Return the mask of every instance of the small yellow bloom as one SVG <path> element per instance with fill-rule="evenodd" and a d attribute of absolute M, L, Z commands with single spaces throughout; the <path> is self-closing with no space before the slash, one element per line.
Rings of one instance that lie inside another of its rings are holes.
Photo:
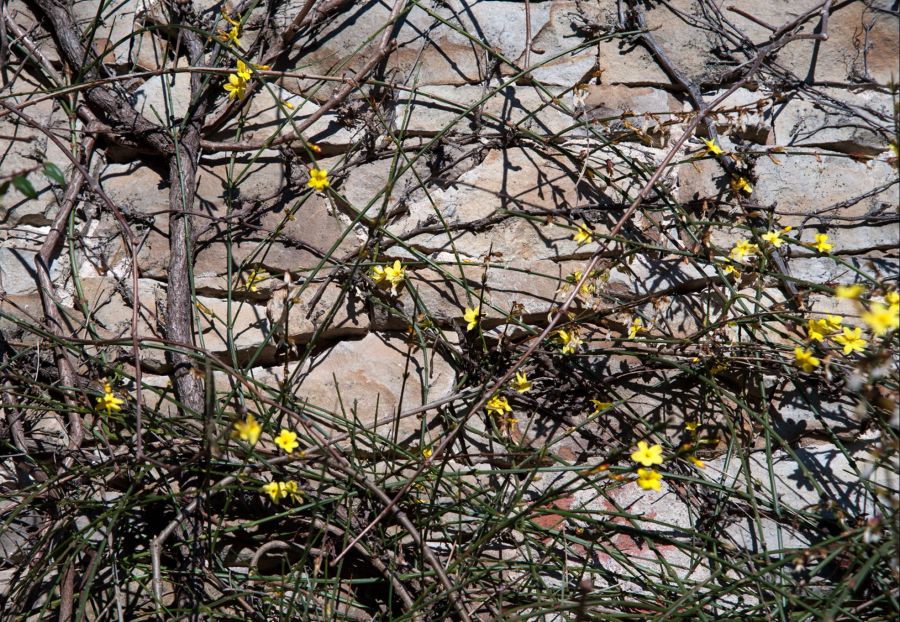
<path fill-rule="evenodd" d="M 574 354 L 582 344 L 583 342 L 575 329 L 570 330 L 560 329 L 556 331 L 556 338 L 562 346 L 561 350 L 563 354 Z"/>
<path fill-rule="evenodd" d="M 222 42 L 228 44 L 230 41 L 234 46 L 239 46 L 239 26 L 233 26 L 227 32 L 223 30 L 219 29 L 217 38 Z"/>
<path fill-rule="evenodd" d="M 736 193 L 740 191 L 744 191 L 748 194 L 752 194 L 753 190 L 752 186 L 746 178 L 742 176 L 738 177 L 733 177 L 730 182 L 733 191 Z"/>
<path fill-rule="evenodd" d="M 405 278 L 405 269 L 399 260 L 395 260 L 392 266 L 377 266 L 373 268 L 372 279 L 378 284 L 385 282 L 391 284 L 391 291 L 392 295 L 396 295 L 398 286 L 402 283 Z"/>
<path fill-rule="evenodd" d="M 686 457 L 688 461 L 689 461 L 693 464 L 698 468 L 702 469 L 706 466 L 704 462 L 695 456 L 690 455 Z"/>
<path fill-rule="evenodd" d="M 504 413 L 508 412 L 512 412 L 512 408 L 510 406 L 506 397 L 495 395 L 489 399 L 485 406 L 488 414 L 494 414 L 498 416 L 503 416 Z"/>
<path fill-rule="evenodd" d="M 662 451 L 661 445 L 657 444 L 650 446 L 644 441 L 639 441 L 637 450 L 631 454 L 631 459 L 636 462 L 648 467 L 655 465 L 663 464 Z"/>
<path fill-rule="evenodd" d="M 900 327 L 900 305 L 893 305 L 887 306 L 874 300 L 870 305 L 869 309 L 861 314 L 861 319 L 868 325 L 870 329 L 876 336 L 880 336 Z"/>
<path fill-rule="evenodd" d="M 731 259 L 742 263 L 744 259 L 750 255 L 756 253 L 758 249 L 757 245 L 753 244 L 746 240 L 741 239 L 737 242 L 730 252 Z"/>
<path fill-rule="evenodd" d="M 579 289 L 578 296 L 587 297 L 593 294 L 595 290 L 594 284 L 588 278 Z M 583 272 L 579 271 L 574 271 L 565 278 L 566 282 L 572 285 L 576 284 L 581 280 Z M 559 291 L 568 291 L 568 286 L 562 286 Z"/>
<path fill-rule="evenodd" d="M 282 498 L 289 498 L 293 502 L 297 502 L 302 498 L 302 494 L 299 490 L 299 487 L 296 481 L 292 480 L 279 483 L 279 493 Z"/>
<path fill-rule="evenodd" d="M 593 240 L 591 232 L 587 228 L 582 225 L 579 225 L 577 230 L 572 239 L 580 245 L 591 243 Z"/>
<path fill-rule="evenodd" d="M 630 325 L 628 335 L 629 339 L 635 339 L 639 332 L 644 332 L 647 330 L 643 326 L 641 318 L 635 317 Z"/>
<path fill-rule="evenodd" d="M 808 322 L 808 339 L 822 342 L 826 333 L 830 333 L 828 323 L 825 319 L 810 319 Z"/>
<path fill-rule="evenodd" d="M 697 429 L 699 425 L 699 421 L 695 420 L 690 420 L 692 421 L 686 421 L 684 425 L 685 429 L 692 432 L 696 430 Z"/>
<path fill-rule="evenodd" d="M 265 281 L 270 278 L 266 270 L 257 268 L 251 271 L 247 278 L 247 281 L 245 285 L 245 290 L 256 293 L 258 290 L 257 284 Z"/>
<path fill-rule="evenodd" d="M 225 84 L 224 89 L 229 95 L 229 100 L 240 99 L 244 97 L 246 93 L 247 82 L 236 74 L 230 74 L 228 78 L 228 82 Z"/>
<path fill-rule="evenodd" d="M 885 294 L 884 299 L 887 304 L 892 307 L 900 306 L 900 294 L 896 291 L 890 291 Z"/>
<path fill-rule="evenodd" d="M 96 401 L 99 407 L 105 409 L 109 415 L 113 411 L 117 412 L 121 410 L 121 405 L 125 401 L 116 397 L 113 392 L 109 383 L 104 383 L 103 390 L 103 395 L 97 398 Z"/>
<path fill-rule="evenodd" d="M 828 314 L 826 317 L 825 321 L 830 332 L 836 332 L 841 330 L 843 320 L 842 316 Z"/>
<path fill-rule="evenodd" d="M 815 247 L 818 252 L 823 253 L 827 252 L 833 249 L 833 245 L 828 242 L 828 235 L 823 233 L 815 234 Z"/>
<path fill-rule="evenodd" d="M 426 447 L 421 450 L 421 453 L 424 459 L 430 459 L 433 454 L 433 450 L 429 447 Z"/>
<path fill-rule="evenodd" d="M 222 16 L 230 25 L 235 26 L 240 26 L 240 15 L 237 19 L 229 17 L 229 14 L 225 11 L 224 6 L 219 10 Z"/>
<path fill-rule="evenodd" d="M 800 347 L 795 347 L 795 363 L 801 367 L 804 372 L 810 372 L 820 365 L 820 360 L 814 356 L 811 350 L 807 350 Z"/>
<path fill-rule="evenodd" d="M 272 481 L 262 486 L 262 491 L 269 495 L 273 503 L 278 503 L 281 497 L 281 487 L 278 482 Z"/>
<path fill-rule="evenodd" d="M 867 342 L 861 336 L 861 328 L 857 327 L 851 330 L 849 327 L 843 327 L 843 334 L 835 337 L 833 340 L 843 346 L 843 354 L 848 355 L 856 351 L 861 352 L 865 350 Z"/>
<path fill-rule="evenodd" d="M 637 470 L 638 476 L 636 482 L 643 490 L 653 490 L 659 492 L 661 489 L 661 481 L 662 477 L 660 473 L 652 469 L 644 469 L 640 468 Z"/>
<path fill-rule="evenodd" d="M 590 414 L 594 415 L 598 414 L 603 411 L 612 407 L 614 403 L 610 402 L 605 402 L 591 398 L 590 402 L 595 405 L 595 410 Z"/>
<path fill-rule="evenodd" d="M 279 435 L 274 438 L 274 442 L 283 450 L 288 454 L 292 454 L 294 450 L 299 446 L 297 439 L 297 434 L 286 429 L 281 429 Z"/>
<path fill-rule="evenodd" d="M 466 307 L 463 316 L 463 320 L 467 323 L 466 332 L 473 330 L 477 326 L 481 316 L 480 305 L 478 305 L 473 309 Z"/>
<path fill-rule="evenodd" d="M 773 246 L 777 248 L 783 244 L 783 240 L 781 238 L 781 233 L 776 231 L 770 231 L 762 235 L 762 238 Z"/>
<path fill-rule="evenodd" d="M 532 383 L 527 379 L 527 375 L 525 373 L 517 371 L 514 379 L 511 384 L 514 390 L 520 393 L 525 393 L 529 391 L 532 387 Z"/>
<path fill-rule="evenodd" d="M 740 273 L 733 263 L 728 262 L 724 264 L 723 271 L 726 275 L 730 274 L 734 274 L 735 278 L 740 279 Z"/>
<path fill-rule="evenodd" d="M 233 437 L 247 442 L 252 446 L 258 442 L 262 429 L 261 425 L 257 422 L 255 418 L 252 414 L 248 414 L 245 420 L 236 422 L 234 425 Z"/>
<path fill-rule="evenodd" d="M 721 155 L 725 152 L 712 140 L 708 140 L 704 139 L 703 141 L 707 148 L 707 154 L 711 153 L 715 156 Z"/>
<path fill-rule="evenodd" d="M 327 171 L 324 169 L 311 168 L 309 172 L 310 178 L 308 182 L 308 186 L 318 192 L 322 192 L 325 188 L 329 186 L 329 181 L 327 177 Z"/>
<path fill-rule="evenodd" d="M 835 297 L 841 299 L 851 299 L 853 300 L 858 299 L 865 289 L 861 284 L 854 284 L 849 286 L 838 286 L 835 290 Z"/>
<path fill-rule="evenodd" d="M 237 60 L 237 66 L 236 75 L 245 82 L 250 80 L 253 72 L 251 68 L 245 64 L 242 60 Z"/>

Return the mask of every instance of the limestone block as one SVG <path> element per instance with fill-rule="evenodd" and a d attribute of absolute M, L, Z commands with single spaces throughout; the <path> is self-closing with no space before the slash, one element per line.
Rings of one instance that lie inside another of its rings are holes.
<path fill-rule="evenodd" d="M 197 296 L 203 347 L 216 354 L 224 355 L 233 350 L 241 354 L 254 350 L 266 342 L 271 329 L 266 314 L 265 308 L 245 301 L 232 301 L 230 315 L 227 300 L 202 296 Z M 267 345 L 273 345 L 270 341 Z"/>
<path fill-rule="evenodd" d="M 377 429 L 380 435 L 394 438 L 391 426 L 396 423 L 399 427 L 396 437 L 398 441 L 418 443 L 419 431 L 424 422 L 414 417 L 396 418 L 398 414 L 449 395 L 454 387 L 455 373 L 449 363 L 439 354 L 412 347 L 404 340 L 374 333 L 370 333 L 359 341 L 346 340 L 312 355 L 300 368 L 296 376 L 296 382 L 291 388 L 297 395 L 312 406 L 334 413 L 341 413 L 355 422 L 360 431 Z M 335 434 L 347 433 L 346 425 L 340 424 L 335 427 Z"/>
<path fill-rule="evenodd" d="M 274 292 L 267 306 L 266 312 L 277 341 L 293 344 L 308 343 L 317 333 L 320 339 L 356 337 L 363 336 L 369 327 L 369 316 L 361 299 L 353 289 L 344 292 L 340 284 L 334 283 L 327 284 L 311 282 L 302 287 L 297 285 L 281 288 Z M 320 290 L 323 286 L 326 290 L 320 296 Z"/>
<path fill-rule="evenodd" d="M 854 92 L 850 94 L 841 89 L 817 89 L 815 96 L 800 92 L 787 96 L 771 106 L 770 114 L 775 136 L 775 142 L 780 145 L 803 147 L 817 147 L 854 155 L 875 155 L 887 150 L 892 138 L 893 127 L 886 119 L 890 118 L 893 105 L 890 95 L 873 91 Z"/>

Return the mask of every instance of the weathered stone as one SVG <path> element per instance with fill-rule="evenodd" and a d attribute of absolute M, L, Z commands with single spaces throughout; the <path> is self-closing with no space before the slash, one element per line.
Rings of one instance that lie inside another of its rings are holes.
<path fill-rule="evenodd" d="M 795 93 L 771 106 L 772 125 L 776 144 L 799 147 L 816 147 L 856 155 L 875 155 L 885 151 L 892 139 L 893 126 L 889 123 L 893 102 L 889 95 L 873 91 L 865 91 L 849 94 L 845 91 L 836 89 L 820 89 L 813 94 Z"/>
<path fill-rule="evenodd" d="M 82 290 L 85 304 L 92 312 L 93 327 L 102 338 L 113 339 L 131 336 L 133 294 L 130 278 L 123 279 L 118 288 L 113 279 L 106 277 L 89 277 L 81 279 Z M 139 339 L 151 338 L 159 339 L 163 336 L 160 332 L 160 318 L 159 313 L 165 309 L 165 286 L 158 281 L 140 278 L 138 295 L 140 303 L 136 333 Z M 159 343 L 144 342 L 140 350 L 142 361 L 147 365 L 158 368 L 165 364 L 165 354 Z M 128 346 L 120 346 L 125 356 L 130 356 L 132 349 Z M 127 299 L 123 296 L 123 292 L 127 294 Z"/>
<path fill-rule="evenodd" d="M 757 179 L 754 194 L 763 206 L 777 201 L 781 225 L 800 226 L 807 215 L 818 213 L 824 218 L 833 218 L 838 225 L 845 218 L 858 218 L 886 205 L 887 209 L 896 208 L 900 186 L 896 183 L 897 171 L 887 163 L 876 160 L 860 162 L 844 157 L 828 155 L 778 155 L 776 162 L 769 158 L 761 158 L 756 162 L 755 171 Z M 867 237 L 844 234 L 850 238 L 844 243 L 853 244 L 852 249 L 876 248 L 881 242 L 869 247 L 865 241 Z M 881 235 L 894 240 L 898 232 L 896 227 L 888 227 Z M 887 187 L 873 196 L 866 196 L 882 186 Z M 846 224 L 853 227 L 857 224 L 851 221 Z"/>
<path fill-rule="evenodd" d="M 400 339 L 371 333 L 359 341 L 344 341 L 313 355 L 301 367 L 291 389 L 309 405 L 356 421 L 356 435 L 377 430 L 378 434 L 402 442 L 418 443 L 421 426 L 426 424 L 432 415 L 428 414 L 425 422 L 415 417 L 396 418 L 398 414 L 447 396 L 452 392 L 455 380 L 453 369 L 439 354 L 420 350 Z M 342 422 L 335 427 L 335 435 L 349 432 Z M 390 426 L 399 426 L 395 435 Z"/>
<path fill-rule="evenodd" d="M 595 191 L 584 181 L 578 182 L 578 172 L 571 169 L 568 163 L 525 149 L 511 149 L 503 151 L 492 151 L 480 165 L 464 174 L 447 189 L 437 189 L 430 194 L 430 199 L 411 204 L 409 216 L 390 227 L 399 234 L 426 227 L 430 230 L 410 238 L 407 242 L 424 253 L 439 255 L 444 252 L 451 261 L 455 250 L 464 258 L 485 258 L 489 252 L 503 261 L 530 260 L 553 257 L 568 257 L 590 249 L 590 244 L 582 250 L 572 239 L 575 228 L 548 224 L 556 210 L 564 211 L 579 202 L 595 195 Z M 499 217 L 510 211 L 534 213 L 533 220 L 520 217 L 500 218 L 491 230 L 483 225 L 474 230 L 465 228 L 450 235 L 446 231 L 438 232 L 442 227 L 441 222 L 451 225 L 476 222 L 489 217 Z"/>
<path fill-rule="evenodd" d="M 846 442 L 853 442 L 858 439 L 864 423 L 856 412 L 856 399 L 839 390 L 830 395 L 790 381 L 772 397 L 771 412 L 774 418 L 773 428 L 786 442 L 797 442 L 810 439 L 815 436 L 832 435 Z"/>
<path fill-rule="evenodd" d="M 420 85 L 433 84 L 455 85 L 477 83 L 490 76 L 481 46 L 495 49 L 506 58 L 514 61 L 522 55 L 525 43 L 521 34 L 524 30 L 525 15 L 523 5 L 514 2 L 478 3 L 472 4 L 455 1 L 436 7 L 415 6 L 409 12 L 396 32 L 397 48 L 391 53 L 388 64 L 395 67 L 401 82 Z M 387 5 L 371 4 L 362 9 L 335 16 L 323 29 L 308 40 L 302 41 L 305 47 L 303 57 L 310 73 L 324 73 L 341 66 L 341 71 L 356 70 L 370 58 L 380 37 L 372 34 L 379 32 L 387 19 L 390 9 Z M 548 22 L 549 14 L 557 9 L 548 3 L 533 3 L 531 19 L 532 32 L 536 34 Z M 278 18 L 286 24 L 299 9 L 299 3 L 286 3 Z M 316 84 L 315 99 L 325 101 L 338 85 L 327 83 L 322 87 Z M 291 78 L 284 81 L 287 88 L 298 93 L 309 90 L 311 84 Z M 563 2 L 559 12 L 570 9 L 574 2 Z"/>
<path fill-rule="evenodd" d="M 581 34 L 578 29 L 578 21 L 582 19 L 577 2 L 561 1 L 550 3 L 550 10 L 546 24 L 537 29 L 532 26 L 534 35 L 531 56 L 532 65 L 542 63 L 530 72 L 534 79 L 544 84 L 569 88 L 590 78 L 590 74 L 598 68 L 598 48 L 596 44 L 583 42 L 590 37 Z M 535 48 L 544 52 L 539 55 L 534 52 Z M 524 63 L 524 53 L 520 60 Z"/>
<path fill-rule="evenodd" d="M 229 316 L 229 305 L 225 299 L 197 296 L 203 347 L 213 353 L 221 356 L 229 353 L 244 354 L 266 345 L 273 346 L 270 337 L 271 327 L 266 315 L 265 308 L 246 301 L 232 301 Z"/>
<path fill-rule="evenodd" d="M 868 7 L 865 3 L 851 3 L 833 9 L 829 18 L 827 41 L 798 40 L 786 46 L 778 56 L 778 60 L 799 79 L 814 82 L 864 83 L 872 81 L 885 85 L 900 74 L 900 41 L 897 36 L 900 21 L 895 13 Z M 813 0 L 804 0 L 805 8 L 789 2 L 791 18 L 816 4 Z M 808 21 L 803 30 L 807 34 L 818 30 L 819 24 L 818 16 Z"/>
<path fill-rule="evenodd" d="M 405 93 L 398 99 L 397 124 L 402 124 L 406 132 L 415 135 L 431 136 L 444 132 L 450 126 L 457 132 L 469 132 L 477 123 L 487 129 L 496 132 L 505 130 L 510 124 L 520 126 L 539 135 L 559 135 L 575 123 L 574 119 L 554 104 L 553 98 L 563 91 L 557 87 L 548 87 L 549 94 L 539 91 L 533 87 L 509 85 L 503 87 L 493 84 L 487 90 L 482 86 L 460 85 L 440 85 L 422 86 L 413 93 Z"/>
<path fill-rule="evenodd" d="M 900 260 L 888 257 L 864 257 L 852 256 L 840 256 L 840 263 L 831 258 L 819 257 L 794 257 L 790 259 L 789 264 L 792 275 L 796 278 L 815 283 L 850 284 L 858 280 L 858 273 L 843 264 L 848 264 L 858 270 L 874 270 L 883 275 L 885 279 L 896 281 L 900 275 Z"/>
<path fill-rule="evenodd" d="M 232 140 L 240 124 L 240 141 L 245 142 L 263 142 L 291 132 L 294 126 L 302 123 L 310 116 L 318 111 L 319 106 L 312 101 L 293 94 L 275 84 L 268 84 L 258 90 L 249 103 L 245 117 L 234 120 L 214 135 L 215 139 L 225 141 Z M 336 114 L 328 112 L 303 133 L 303 137 L 308 143 L 316 144 L 325 154 L 346 149 L 352 142 L 357 132 L 350 130 L 339 122 Z M 296 141 L 297 148 L 301 151 L 300 141 Z"/>
<path fill-rule="evenodd" d="M 174 72 L 165 75 L 149 77 L 132 95 L 132 104 L 135 110 L 148 119 L 160 125 L 165 126 L 169 124 L 171 119 L 180 119 L 184 117 L 191 104 L 191 74 L 187 72 Z M 183 66 L 190 66 L 185 59 L 179 63 Z"/>
<path fill-rule="evenodd" d="M 321 339 L 330 339 L 344 337 L 356 337 L 365 334 L 369 326 L 369 317 L 362 302 L 356 292 L 351 289 L 347 292 L 337 283 L 326 284 L 312 282 L 302 288 L 295 285 L 280 288 L 275 292 L 267 306 L 266 313 L 275 336 L 279 343 L 300 344 L 309 342 L 316 334 Z M 320 292 L 321 287 L 325 288 L 324 293 Z"/>

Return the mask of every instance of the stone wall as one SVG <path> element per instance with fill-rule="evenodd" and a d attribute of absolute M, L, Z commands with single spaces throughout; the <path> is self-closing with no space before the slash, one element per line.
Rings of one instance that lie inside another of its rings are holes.
<path fill-rule="evenodd" d="M 379 485 L 405 480 L 428 452 L 463 425 L 454 443 L 433 460 L 485 489 L 501 489 L 510 470 L 553 466 L 520 491 L 534 523 L 554 535 L 545 580 L 554 585 L 641 586 L 611 551 L 642 558 L 648 573 L 700 586 L 718 571 L 686 547 L 632 538 L 632 531 L 592 532 L 577 516 L 599 514 L 638 531 L 665 531 L 667 539 L 701 530 L 727 549 L 753 555 L 810 549 L 822 536 L 811 524 L 815 505 L 860 525 L 897 500 L 897 473 L 883 467 L 888 438 L 897 431 L 896 385 L 879 379 L 896 377 L 897 332 L 847 358 L 832 341 L 810 342 L 806 322 L 839 312 L 847 326 L 864 326 L 862 302 L 834 297 L 836 286 L 863 283 L 874 300 L 896 290 L 900 272 L 898 192 L 898 13 L 890 1 L 844 2 L 830 8 L 826 39 L 796 37 L 744 78 L 757 55 L 791 23 L 799 36 L 821 33 L 820 1 L 766 0 L 741 11 L 698 0 L 650 1 L 637 17 L 610 1 L 454 2 L 412 4 L 393 30 L 396 46 L 362 85 L 324 114 L 300 138 L 271 145 L 329 103 L 375 53 L 391 7 L 382 2 L 354 2 L 301 34 L 271 74 L 256 70 L 260 87 L 239 114 L 203 134 L 191 242 L 195 368 L 219 405 L 209 425 L 224 448 L 233 421 L 254 411 L 273 436 L 284 415 L 257 400 L 254 390 L 287 403 L 341 451 L 384 472 Z M 81 193 L 49 270 L 76 354 L 79 389 L 92 399 L 109 378 L 132 408 L 137 390 L 131 332 L 138 334 L 146 447 L 166 446 L 153 423 L 185 416 L 172 394 L 166 330 L 171 185 L 167 165 L 153 155 L 101 138 L 88 169 L 119 210 L 137 244 L 137 293 L 121 220 L 88 185 Z M 63 188 L 38 172 L 29 174 L 36 199 L 11 186 L 0 201 L 0 335 L 47 387 L 57 383 L 34 261 L 63 200 Z M 141 0 L 104 5 L 78 0 L 72 12 L 84 24 L 103 15 L 92 42 L 113 74 L 135 73 L 118 84 L 136 110 L 155 122 L 174 127 L 193 105 L 189 73 L 142 74 L 189 64 L 149 29 L 160 6 Z M 0 118 L 3 173 L 51 160 L 72 177 L 72 164 L 44 132 L 8 113 Z M 660 491 L 641 490 L 630 478 L 629 454 L 640 439 L 662 444 L 667 457 Z M 30 452 L 61 452 L 69 442 L 69 422 L 30 408 L 24 431 Z M 22 108 L 68 146 L 83 140 L 85 124 L 56 98 Z M 245 13 L 240 45 L 250 52 L 265 27 L 284 28 L 306 3 L 293 0 Z M 513 409 L 510 421 L 470 409 L 517 362 L 534 386 L 525 394 L 500 386 Z M 13 1 L 9 13 L 26 26 L 53 68 L 64 69 L 53 42 L 29 6 Z M 509 560 L 508 546 L 523 554 L 536 541 L 514 521 L 481 554 Z M 39 100 L 47 81 L 25 63 L 8 102 Z M 373 268 L 400 260 L 406 275 L 395 293 L 373 278 Z M 556 328 L 524 356 L 551 319 L 583 341 L 573 354 L 564 354 Z M 806 374 L 794 364 L 794 347 L 812 347 L 823 364 Z M 316 193 L 306 185 L 310 167 L 328 169 L 330 189 Z M 756 243 L 757 253 L 741 265 L 728 259 L 740 239 Z M 226 28 L 217 4 L 196 2 L 199 18 Z M 662 162 L 665 168 L 632 215 L 625 212 Z M 563 316 L 555 317 L 592 260 L 599 258 Z M 471 592 L 472 609 L 487 612 L 500 597 Z M 504 579 L 509 587 L 529 582 L 510 561 Z M 480 305 L 481 321 L 468 331 L 463 312 Z M 708 613 L 753 605 L 716 599 Z M 580 571 L 571 575 L 557 562 L 563 548 Z M 695 110 L 727 93 L 699 124 Z M 435 534 L 433 550 L 451 560 L 447 542 Z M 776 247 L 761 237 L 774 230 L 785 240 Z M 816 234 L 827 234 L 830 251 L 816 249 Z M 96 414 L 84 412 L 86 428 L 100 424 Z M 752 509 L 762 498 L 779 509 Z M 457 542 L 473 536 L 457 525 Z M 709 153 L 708 138 L 724 152 Z"/>

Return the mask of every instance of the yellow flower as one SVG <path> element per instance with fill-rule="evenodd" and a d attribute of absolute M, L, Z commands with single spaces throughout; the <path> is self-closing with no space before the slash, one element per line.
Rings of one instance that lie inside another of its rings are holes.
<path fill-rule="evenodd" d="M 263 429 L 252 414 L 248 414 L 245 420 L 236 422 L 234 425 L 233 437 L 247 442 L 252 446 L 257 443 Z"/>
<path fill-rule="evenodd" d="M 692 421 L 686 421 L 684 425 L 685 429 L 692 432 L 696 430 L 697 429 L 699 425 L 699 421 L 695 420 L 690 420 Z"/>
<path fill-rule="evenodd" d="M 228 83 L 225 84 L 224 88 L 226 92 L 228 92 L 230 100 L 243 98 L 246 93 L 247 82 L 236 74 L 230 74 L 228 78 Z"/>
<path fill-rule="evenodd" d="M 781 233 L 776 231 L 770 231 L 762 235 L 762 238 L 777 248 L 783 244 L 783 240 L 781 238 Z"/>
<path fill-rule="evenodd" d="M 279 435 L 274 438 L 274 442 L 283 450 L 288 454 L 292 454 L 294 450 L 299 446 L 297 439 L 297 434 L 286 429 L 281 429 Z"/>
<path fill-rule="evenodd" d="M 327 171 L 324 169 L 311 168 L 309 172 L 310 178 L 308 182 L 308 186 L 318 192 L 322 192 L 325 188 L 329 186 L 329 181 L 327 177 Z"/>
<path fill-rule="evenodd" d="M 580 245 L 591 243 L 593 240 L 591 232 L 586 228 L 582 225 L 579 225 L 577 230 L 572 239 Z"/>
<path fill-rule="evenodd" d="M 113 392 L 109 383 L 104 383 L 103 390 L 103 395 L 95 399 L 100 408 L 106 409 L 108 415 L 115 410 L 117 412 L 121 410 L 121 405 L 125 401 L 116 397 Z"/>
<path fill-rule="evenodd" d="M 269 274 L 263 269 L 254 269 L 248 276 L 245 289 L 251 292 L 257 292 L 258 290 L 257 284 L 269 279 Z"/>
<path fill-rule="evenodd" d="M 561 350 L 563 354 L 574 354 L 583 342 L 575 329 L 571 330 L 560 329 L 556 333 L 556 337 L 562 346 Z"/>
<path fill-rule="evenodd" d="M 220 11 L 221 15 L 227 22 L 233 26 L 240 26 L 239 15 L 237 19 L 231 18 L 225 10 L 223 6 Z"/>
<path fill-rule="evenodd" d="M 281 487 L 279 483 L 275 481 L 272 481 L 262 486 L 262 491 L 269 495 L 273 503 L 278 503 L 281 497 Z"/>
<path fill-rule="evenodd" d="M 728 262 L 728 263 L 724 264 L 723 271 L 726 275 L 730 274 L 734 274 L 736 279 L 740 279 L 740 273 L 736 267 L 732 263 Z"/>
<path fill-rule="evenodd" d="M 226 31 L 219 29 L 217 38 L 222 42 L 226 44 L 230 42 L 235 46 L 239 46 L 239 26 L 233 26 L 233 27 L 226 32 Z"/>
<path fill-rule="evenodd" d="M 801 367 L 804 372 L 810 372 L 820 365 L 820 360 L 814 356 L 811 350 L 807 350 L 800 347 L 795 347 L 795 363 Z"/>
<path fill-rule="evenodd" d="M 525 373 L 516 371 L 515 379 L 511 383 L 514 390 L 520 393 L 525 393 L 529 391 L 532 387 L 532 383 L 527 379 L 527 375 Z"/>
<path fill-rule="evenodd" d="M 590 402 L 595 405 L 595 410 L 590 414 L 594 415 L 598 414 L 603 411 L 613 406 L 613 402 L 605 402 L 591 398 Z"/>
<path fill-rule="evenodd" d="M 239 45 L 238 38 L 240 33 L 239 31 L 241 23 L 238 19 L 232 19 L 223 9 L 221 12 L 223 17 L 232 27 L 227 33 L 220 28 L 218 32 L 218 39 L 224 43 L 233 42 L 234 45 Z"/>
<path fill-rule="evenodd" d="M 757 245 L 753 244 L 746 240 L 741 239 L 737 242 L 730 252 L 731 259 L 741 262 L 750 255 L 756 253 L 758 249 Z"/>
<path fill-rule="evenodd" d="M 841 299 L 858 299 L 865 289 L 862 285 L 856 284 L 848 286 L 838 286 L 835 290 L 835 297 Z"/>
<path fill-rule="evenodd" d="M 378 284 L 386 282 L 391 284 L 391 291 L 394 296 L 397 292 L 396 289 L 403 281 L 405 277 L 405 269 L 399 260 L 396 260 L 392 266 L 377 266 L 373 268 L 372 278 Z"/>
<path fill-rule="evenodd" d="M 643 327 L 641 318 L 637 317 L 633 319 L 633 320 L 629 328 L 628 337 L 631 339 L 635 339 L 638 333 L 646 331 L 647 330 Z"/>
<path fill-rule="evenodd" d="M 497 416 L 501 416 L 506 412 L 512 412 L 512 408 L 509 406 L 507 398 L 504 396 L 495 395 L 489 399 L 485 406 L 488 414 L 496 414 Z"/>
<path fill-rule="evenodd" d="M 686 459 L 693 464 L 698 468 L 702 469 L 706 466 L 704 462 L 698 458 L 689 454 Z"/>
<path fill-rule="evenodd" d="M 251 68 L 245 64 L 242 60 L 237 60 L 237 66 L 236 75 L 245 82 L 250 80 L 253 72 Z"/>
<path fill-rule="evenodd" d="M 655 465 L 663 464 L 662 451 L 661 445 L 657 444 L 650 446 L 644 441 L 639 441 L 637 450 L 631 454 L 631 459 L 636 462 L 648 467 Z"/>
<path fill-rule="evenodd" d="M 478 305 L 473 309 L 466 307 L 463 315 L 463 319 L 467 324 L 466 332 L 473 330 L 477 325 L 480 319 L 481 314 L 480 309 L 480 305 Z"/>
<path fill-rule="evenodd" d="M 890 291 L 885 294 L 884 299 L 891 307 L 895 307 L 900 306 L 900 294 L 896 291 Z"/>
<path fill-rule="evenodd" d="M 746 192 L 747 194 L 751 194 L 753 190 L 752 186 L 746 178 L 742 176 L 738 177 L 733 177 L 730 182 L 732 189 L 735 193 L 742 191 Z"/>
<path fill-rule="evenodd" d="M 423 458 L 428 459 L 433 455 L 433 451 L 430 447 L 426 447 L 421 450 L 421 453 L 423 457 Z"/>
<path fill-rule="evenodd" d="M 830 332 L 836 332 L 841 330 L 843 320 L 842 316 L 836 315 L 826 315 L 825 321 Z"/>
<path fill-rule="evenodd" d="M 652 469 L 643 469 L 639 468 L 637 471 L 638 475 L 637 484 L 643 489 L 648 490 L 661 491 L 661 486 L 660 484 L 662 477 L 660 473 Z"/>
<path fill-rule="evenodd" d="M 579 289 L 579 296 L 587 297 L 593 294 L 595 290 L 594 284 L 588 279 Z M 566 282 L 573 285 L 577 284 L 581 280 L 583 272 L 579 271 L 575 271 L 566 277 Z M 560 287 L 560 291 L 568 291 L 568 286 Z"/>
<path fill-rule="evenodd" d="M 291 502 L 296 502 L 302 498 L 302 494 L 299 490 L 299 486 L 295 480 L 289 480 L 279 483 L 279 494 L 281 498 L 290 498 Z"/>
<path fill-rule="evenodd" d="M 900 304 L 887 306 L 877 301 L 873 301 L 868 310 L 861 314 L 861 319 L 868 325 L 870 329 L 876 336 L 880 336 L 895 329 L 900 328 Z"/>
<path fill-rule="evenodd" d="M 828 243 L 828 235 L 823 233 L 815 235 L 815 247 L 818 252 L 823 253 L 827 252 L 833 249 L 833 244 Z"/>
<path fill-rule="evenodd" d="M 704 139 L 703 141 L 707 148 L 707 154 L 711 153 L 715 156 L 722 155 L 723 153 L 722 149 L 713 141 Z"/>
<path fill-rule="evenodd" d="M 808 339 L 822 342 L 826 333 L 830 332 L 829 329 L 828 322 L 823 319 L 810 319 L 808 322 Z"/>
<path fill-rule="evenodd" d="M 856 351 L 862 352 L 865 348 L 867 343 L 861 336 L 861 328 L 857 327 L 851 330 L 849 327 L 843 327 L 843 334 L 835 337 L 833 340 L 843 346 L 843 354 L 848 355 Z"/>

